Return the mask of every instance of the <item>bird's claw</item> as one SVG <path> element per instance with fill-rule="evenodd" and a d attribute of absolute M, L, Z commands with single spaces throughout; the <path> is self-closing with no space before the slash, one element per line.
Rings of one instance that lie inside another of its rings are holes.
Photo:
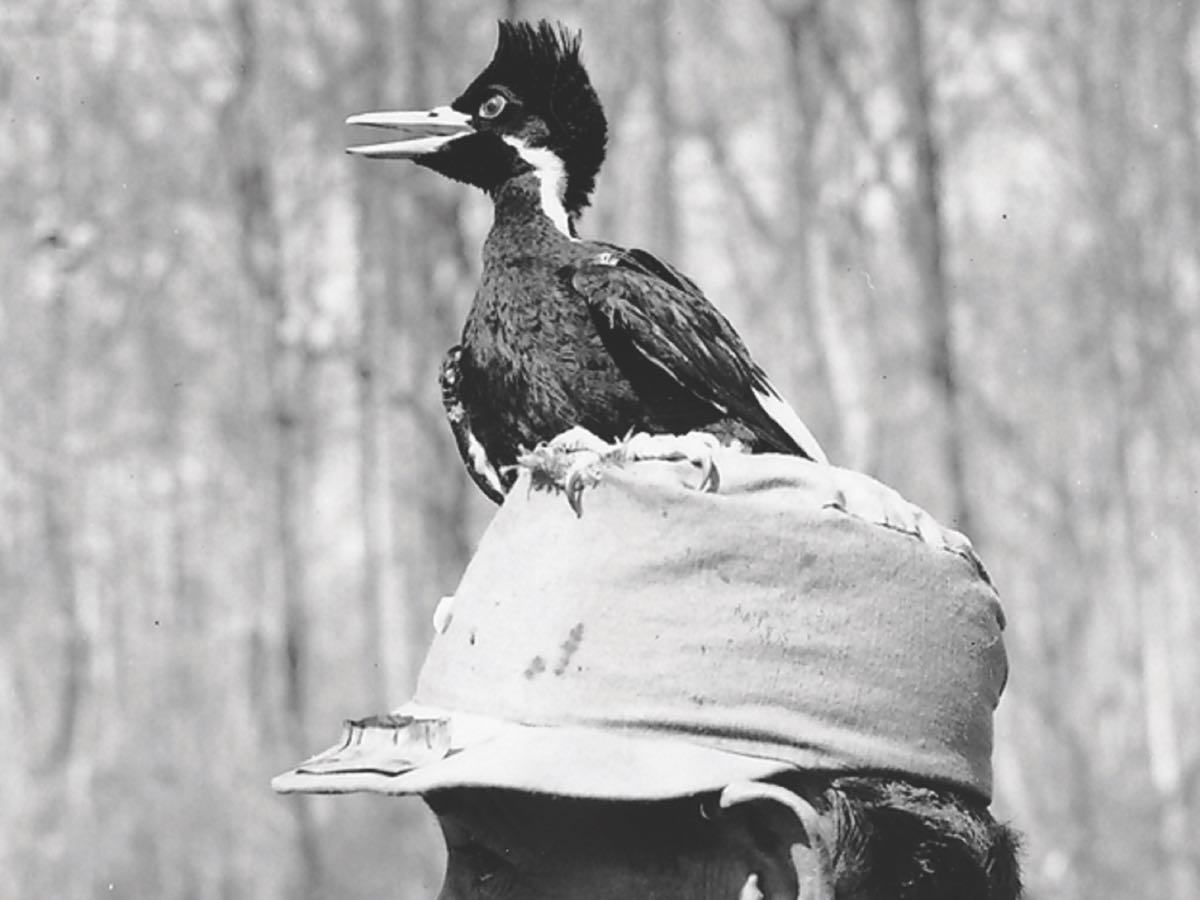
<path fill-rule="evenodd" d="M 517 464 L 531 472 L 531 489 L 546 488 L 563 491 L 573 512 L 578 517 L 582 516 L 582 494 L 586 488 L 594 486 L 600 481 L 602 465 L 611 459 L 619 446 L 608 443 L 583 427 L 576 426 L 520 455 Z"/>
<path fill-rule="evenodd" d="M 832 489 L 830 497 L 823 505 L 863 520 L 913 536 L 929 546 L 954 552 L 968 560 L 984 580 L 991 584 L 991 579 L 968 538 L 954 530 L 943 526 L 931 515 L 919 506 L 908 501 L 895 490 L 863 474 L 829 466 L 824 473 Z"/>
<path fill-rule="evenodd" d="M 704 492 L 717 493 L 721 483 L 720 473 L 715 461 L 716 452 L 723 447 L 715 436 L 706 433 L 693 431 L 683 435 L 656 435 L 641 433 L 632 435 L 625 443 L 626 452 L 631 460 L 687 461 L 701 470 L 701 479 L 696 489 Z"/>
<path fill-rule="evenodd" d="M 562 453 L 577 453 L 586 451 L 596 456 L 604 456 L 613 450 L 614 446 L 582 426 L 575 426 L 551 439 L 546 445 L 550 450 Z"/>
<path fill-rule="evenodd" d="M 565 494 L 570 507 L 577 517 L 582 517 L 582 497 L 586 489 L 596 486 L 601 480 L 606 466 L 646 460 L 686 461 L 700 469 L 700 479 L 697 490 L 714 493 L 720 489 L 721 479 L 715 460 L 716 452 L 723 446 L 715 436 L 700 432 L 693 432 L 683 435 L 655 435 L 643 433 L 631 434 L 622 440 L 610 444 L 583 427 L 577 426 L 519 456 L 518 465 L 529 470 L 532 476 L 531 487 L 558 489 Z"/>
<path fill-rule="evenodd" d="M 600 466 L 604 459 L 602 455 L 589 451 L 576 451 L 578 455 L 582 457 L 571 464 L 564 480 L 564 490 L 569 504 L 577 517 L 582 517 L 582 496 L 585 489 L 589 487 L 594 487 L 601 480 Z"/>

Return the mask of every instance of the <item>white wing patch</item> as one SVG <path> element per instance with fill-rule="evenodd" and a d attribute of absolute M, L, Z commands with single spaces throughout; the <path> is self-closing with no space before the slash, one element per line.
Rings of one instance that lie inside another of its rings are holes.
<path fill-rule="evenodd" d="M 507 493 L 496 469 L 491 463 L 483 446 L 471 431 L 467 430 L 468 445 L 467 450 L 472 469 L 479 475 L 502 497 Z"/>
<path fill-rule="evenodd" d="M 505 135 L 502 139 L 516 150 L 519 156 L 534 169 L 539 179 L 541 205 L 544 213 L 562 233 L 572 240 L 578 240 L 571 234 L 569 219 L 563 200 L 566 183 L 566 174 L 563 162 L 559 156 L 547 148 L 531 147 L 519 138 Z"/>
<path fill-rule="evenodd" d="M 506 495 L 506 490 L 495 467 L 490 461 L 482 444 L 468 428 L 461 426 L 466 417 L 465 410 L 460 402 L 455 402 L 446 408 L 447 418 L 464 432 L 467 440 L 466 452 L 468 457 L 468 464 L 472 470 L 486 482 L 501 496 Z"/>
<path fill-rule="evenodd" d="M 796 443 L 806 453 L 819 463 L 828 464 L 828 459 L 814 436 L 788 403 L 784 401 L 770 382 L 765 380 L 753 388 L 755 397 L 763 409 Z"/>

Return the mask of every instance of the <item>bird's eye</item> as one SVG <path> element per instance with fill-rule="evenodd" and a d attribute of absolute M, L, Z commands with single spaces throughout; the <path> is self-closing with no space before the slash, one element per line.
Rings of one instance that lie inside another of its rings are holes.
<path fill-rule="evenodd" d="M 488 119 L 493 119 L 500 115 L 507 105 L 507 100 L 502 94 L 492 94 L 480 107 L 478 113 L 481 118 Z"/>

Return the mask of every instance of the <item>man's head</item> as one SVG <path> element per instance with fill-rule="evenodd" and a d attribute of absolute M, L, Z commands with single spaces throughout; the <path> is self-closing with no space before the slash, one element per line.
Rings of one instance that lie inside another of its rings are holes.
<path fill-rule="evenodd" d="M 718 793 L 652 802 L 587 800 L 482 788 L 461 788 L 429 793 L 424 799 L 439 818 L 449 852 L 441 900 L 497 898 L 555 898 L 559 900 L 613 900 L 634 897 L 667 900 L 944 900 L 1013 900 L 1019 893 L 1015 835 L 992 819 L 984 805 L 951 790 L 883 777 L 830 777 L 810 773 L 776 778 L 757 796 L 723 807 Z M 809 807 L 811 814 L 797 815 L 796 803 Z"/>
<path fill-rule="evenodd" d="M 449 854 L 442 900 L 493 897 L 561 898 L 565 900 L 593 900 L 641 897 L 735 900 L 753 872 L 760 886 L 764 879 L 784 881 L 790 861 L 782 829 L 751 822 L 748 809 L 719 814 L 713 799 L 706 810 L 697 797 L 655 802 L 618 802 L 562 798 L 518 792 L 481 789 L 454 789 L 428 795 L 425 800 L 439 817 Z"/>
<path fill-rule="evenodd" d="M 789 457 L 731 455 L 721 458 L 721 493 L 698 493 L 690 464 L 639 463 L 607 472 L 577 520 L 561 499 L 516 487 L 488 530 L 454 597 L 438 611 L 436 636 L 412 702 L 391 716 L 351 723 L 343 743 L 275 780 L 280 791 L 421 793 L 442 822 L 450 854 L 444 897 L 602 897 L 855 898 L 1014 897 L 1017 891 L 1012 836 L 989 816 L 991 716 L 1007 675 L 1000 611 L 993 589 L 962 541 L 938 541 L 935 527 L 896 530 L 895 493 L 868 479 Z"/>

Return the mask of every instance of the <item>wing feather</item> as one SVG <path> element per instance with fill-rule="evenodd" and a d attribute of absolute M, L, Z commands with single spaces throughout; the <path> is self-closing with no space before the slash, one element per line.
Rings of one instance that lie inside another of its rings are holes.
<path fill-rule="evenodd" d="M 802 455 L 823 463 L 827 460 L 815 438 L 757 365 L 734 328 L 689 279 L 645 251 L 626 251 L 606 244 L 608 251 L 575 270 L 571 284 L 585 299 L 606 348 L 640 396 L 669 427 L 695 428 L 723 419 L 734 419 L 754 434 L 761 448 Z"/>
<path fill-rule="evenodd" d="M 459 396 L 461 373 L 459 365 L 462 353 L 461 347 L 456 345 L 447 352 L 440 371 L 439 381 L 444 409 L 461 458 L 472 480 L 487 497 L 498 504 L 502 504 L 513 479 L 503 477 L 499 468 L 489 456 L 483 445 L 471 430 L 470 419 Z"/>

